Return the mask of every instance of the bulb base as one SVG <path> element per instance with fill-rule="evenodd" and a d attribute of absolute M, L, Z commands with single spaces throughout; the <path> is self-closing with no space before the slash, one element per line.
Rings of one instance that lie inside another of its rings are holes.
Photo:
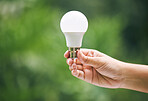
<path fill-rule="evenodd" d="M 74 59 L 77 58 L 77 50 L 81 48 L 77 47 L 78 48 L 74 47 L 69 47 L 70 54 L 70 58 Z"/>

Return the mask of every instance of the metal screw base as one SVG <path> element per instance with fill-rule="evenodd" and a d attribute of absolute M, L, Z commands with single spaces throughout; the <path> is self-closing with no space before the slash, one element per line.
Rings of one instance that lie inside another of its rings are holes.
<path fill-rule="evenodd" d="M 75 48 L 69 47 L 70 54 L 70 58 L 74 58 L 73 59 L 77 58 L 77 50 L 81 48 Z"/>

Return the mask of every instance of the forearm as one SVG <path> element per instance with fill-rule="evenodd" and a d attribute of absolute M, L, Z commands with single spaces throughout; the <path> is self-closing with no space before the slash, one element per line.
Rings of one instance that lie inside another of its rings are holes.
<path fill-rule="evenodd" d="M 124 77 L 123 82 L 123 84 L 122 82 L 121 88 L 125 88 L 139 91 L 143 92 L 147 92 L 148 94 L 148 66 L 144 65 L 140 65 L 127 63 L 122 63 L 122 65 L 121 65 L 123 69 L 122 68 L 123 79 Z"/>

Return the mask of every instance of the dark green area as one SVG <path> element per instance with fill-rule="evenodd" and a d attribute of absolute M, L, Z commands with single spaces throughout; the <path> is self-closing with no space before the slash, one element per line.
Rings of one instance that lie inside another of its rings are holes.
<path fill-rule="evenodd" d="M 120 60 L 127 62 L 137 63 L 144 64 L 148 64 L 148 11 L 147 0 L 1 0 L 0 3 L 0 101 L 148 101 L 148 95 L 144 93 L 129 90 L 121 89 L 110 89 L 97 87 L 77 79 L 72 76 L 70 72 L 63 56 L 64 53 L 67 49 L 66 45 L 65 38 L 60 29 L 59 24 L 60 20 L 64 13 L 70 10 L 78 10 L 84 13 L 87 17 L 89 21 L 89 28 L 84 37 L 83 44 L 83 48 L 89 48 L 96 49 L 102 52 Z"/>

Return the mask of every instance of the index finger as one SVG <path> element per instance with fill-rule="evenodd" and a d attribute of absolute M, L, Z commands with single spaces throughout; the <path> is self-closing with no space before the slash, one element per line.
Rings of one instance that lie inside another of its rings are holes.
<path fill-rule="evenodd" d="M 70 54 L 70 51 L 67 50 L 64 54 L 64 56 L 65 58 L 69 58 Z"/>

